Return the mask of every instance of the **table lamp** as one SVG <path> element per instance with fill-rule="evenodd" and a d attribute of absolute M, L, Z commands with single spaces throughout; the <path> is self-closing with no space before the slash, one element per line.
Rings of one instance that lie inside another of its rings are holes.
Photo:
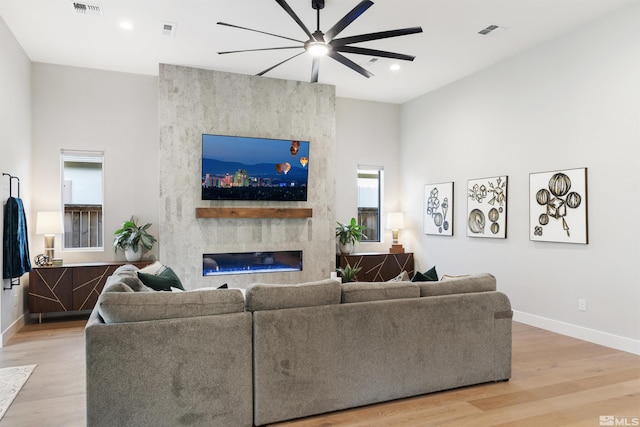
<path fill-rule="evenodd" d="M 402 212 L 389 212 L 387 216 L 387 228 L 392 230 L 393 241 L 390 249 L 390 253 L 405 253 L 403 246 L 399 242 L 398 238 L 399 230 L 404 228 L 404 218 Z"/>
<path fill-rule="evenodd" d="M 52 264 L 54 258 L 55 238 L 55 234 L 61 234 L 64 232 L 62 218 L 60 211 L 37 211 L 36 234 L 41 234 L 45 236 L 44 241 L 45 255 L 49 257 L 48 265 Z"/>

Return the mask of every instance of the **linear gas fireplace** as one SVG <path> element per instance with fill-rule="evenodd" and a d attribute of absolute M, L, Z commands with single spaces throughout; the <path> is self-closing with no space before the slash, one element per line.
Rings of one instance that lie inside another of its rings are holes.
<path fill-rule="evenodd" d="M 272 252 L 254 252 L 232 253 L 203 254 L 203 276 L 237 274 L 302 271 L 303 262 L 302 251 L 274 251 Z"/>

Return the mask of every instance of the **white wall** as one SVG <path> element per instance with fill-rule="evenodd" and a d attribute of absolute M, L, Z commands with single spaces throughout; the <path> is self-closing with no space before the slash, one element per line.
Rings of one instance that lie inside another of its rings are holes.
<path fill-rule="evenodd" d="M 636 224 L 640 213 L 638 152 L 640 137 L 640 7 L 634 6 L 406 104 L 402 108 L 402 178 L 405 205 L 420 271 L 435 265 L 440 274 L 459 274 L 487 271 L 497 276 L 498 288 L 509 295 L 518 320 L 640 354 L 640 229 Z M 531 242 L 528 233 L 528 173 L 579 167 L 588 167 L 588 201 L 589 245 Z M 508 227 L 506 240 L 466 238 L 466 180 L 508 174 Z M 427 236 L 422 233 L 423 184 L 455 181 L 455 220 L 453 237 Z M 587 312 L 578 311 L 578 301 L 582 298 L 587 300 Z"/>
<path fill-rule="evenodd" d="M 56 257 L 63 258 L 66 263 L 120 260 L 124 260 L 123 252 L 114 253 L 112 244 L 114 231 L 134 214 L 141 224 L 152 222 L 150 233 L 158 237 L 158 212 L 159 178 L 158 153 L 159 149 L 157 77 L 38 63 L 34 63 L 32 84 L 33 98 L 33 179 L 37 184 L 33 190 L 33 221 L 38 210 L 61 210 L 60 149 L 104 151 L 104 249 L 99 251 L 60 251 L 62 238 L 56 238 Z M 32 236 L 32 254 L 42 253 L 44 244 L 43 236 Z M 157 256 L 159 247 L 162 243 L 160 238 L 158 243 L 146 257 Z"/>
<path fill-rule="evenodd" d="M 0 172 L 7 173 L 20 178 L 20 197 L 24 203 L 26 212 L 30 217 L 32 193 L 31 187 L 31 89 L 30 84 L 31 64 L 28 58 L 9 30 L 2 18 L 0 18 L 0 165 Z M 21 279 L 21 285 L 10 290 L 0 290 L 0 332 L 2 336 L 0 347 L 24 324 L 23 314 L 25 310 L 25 292 L 28 286 L 28 274 Z M 0 184 L 3 207 L 9 195 L 9 179 L 3 175 Z M 17 182 L 13 180 L 12 196 L 17 196 Z M 2 279 L 2 287 L 9 286 L 10 281 Z M 28 229 L 33 230 L 34 223 L 28 220 Z M 0 260 L 3 259 L 3 250 L 0 244 Z M 4 233 L 0 227 L 0 236 Z"/>
<path fill-rule="evenodd" d="M 382 166 L 384 168 L 382 233 L 382 243 L 363 242 L 355 247 L 354 252 L 388 252 L 391 245 L 391 231 L 385 229 L 386 212 L 402 210 L 402 189 L 400 183 L 400 155 L 399 151 L 400 135 L 400 105 L 358 100 L 346 98 L 336 98 L 336 220 L 344 223 L 357 216 L 357 173 L 358 165 Z M 409 253 L 408 242 L 400 231 L 400 241 Z"/>

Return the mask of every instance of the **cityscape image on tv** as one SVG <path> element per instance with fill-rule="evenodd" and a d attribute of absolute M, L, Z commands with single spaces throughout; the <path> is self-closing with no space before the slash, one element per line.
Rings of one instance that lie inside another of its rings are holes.
<path fill-rule="evenodd" d="M 258 200 L 281 201 L 306 201 L 309 164 L 309 142 L 305 141 L 242 137 L 204 134 L 202 138 L 202 200 Z"/>

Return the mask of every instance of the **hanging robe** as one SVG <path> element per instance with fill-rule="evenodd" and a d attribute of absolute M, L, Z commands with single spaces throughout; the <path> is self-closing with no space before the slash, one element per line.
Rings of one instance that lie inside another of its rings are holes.
<path fill-rule="evenodd" d="M 11 279 L 20 277 L 27 272 L 31 271 L 31 267 L 28 244 L 28 240 L 27 223 L 23 204 L 20 198 L 9 197 L 4 209 L 3 248 L 3 279 Z"/>

